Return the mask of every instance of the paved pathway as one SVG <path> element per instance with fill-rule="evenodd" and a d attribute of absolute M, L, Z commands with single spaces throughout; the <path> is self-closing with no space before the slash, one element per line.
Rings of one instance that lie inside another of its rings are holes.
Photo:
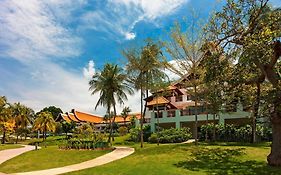
<path fill-rule="evenodd" d="M 35 148 L 35 146 L 26 145 L 22 145 L 25 147 L 21 148 L 9 149 L 0 151 L 0 164 L 1 164 L 6 161 L 12 158 L 24 153 L 28 151 L 34 150 Z M 0 174 L 1 175 L 1 171 Z"/>
<path fill-rule="evenodd" d="M 76 164 L 63 167 L 50 169 L 35 171 L 29 172 L 17 173 L 14 175 L 55 175 L 69 172 L 74 171 L 95 167 L 101 165 L 120 159 L 130 155 L 130 154 L 134 153 L 134 148 L 124 147 L 115 147 L 117 148 L 113 151 L 109 153 L 91 160 L 84 162 Z"/>

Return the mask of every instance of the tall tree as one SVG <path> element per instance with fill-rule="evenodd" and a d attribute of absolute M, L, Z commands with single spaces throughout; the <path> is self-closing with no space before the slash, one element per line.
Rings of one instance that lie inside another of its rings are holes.
<path fill-rule="evenodd" d="M 18 137 L 21 133 L 23 131 L 27 128 L 27 125 L 31 123 L 31 117 L 34 113 L 35 112 L 31 109 L 19 103 L 16 103 L 12 105 L 13 112 L 13 116 L 15 121 L 15 125 L 16 139 L 16 144 L 18 141 Z"/>
<path fill-rule="evenodd" d="M 172 30 L 170 36 L 170 41 L 166 42 L 166 49 L 167 53 L 171 56 L 174 61 L 169 67 L 170 70 L 182 78 L 186 80 L 182 86 L 185 86 L 188 93 L 194 97 L 195 105 L 195 119 L 194 126 L 195 144 L 199 143 L 198 142 L 198 121 L 197 117 L 198 113 L 198 108 L 199 96 L 201 89 L 199 88 L 203 83 L 204 70 L 202 66 L 201 67 L 201 62 L 204 58 L 204 54 L 201 49 L 203 45 L 204 39 L 203 41 L 204 36 L 200 25 L 198 19 L 192 18 L 191 22 L 185 31 L 182 30 L 182 28 L 178 23 Z"/>
<path fill-rule="evenodd" d="M 126 120 L 128 116 L 131 111 L 131 109 L 130 108 L 126 106 L 127 107 L 124 107 L 121 113 L 121 115 L 124 120 L 124 126 L 126 126 Z"/>
<path fill-rule="evenodd" d="M 64 112 L 58 107 L 52 106 L 48 106 L 50 107 L 46 107 L 42 109 L 42 110 L 37 113 L 38 114 L 42 112 L 50 112 L 52 115 L 55 121 L 61 112 L 62 113 Z"/>
<path fill-rule="evenodd" d="M 162 56 L 161 46 L 159 43 L 155 43 L 148 39 L 145 46 L 141 48 L 137 49 L 130 49 L 123 51 L 123 54 L 126 58 L 128 62 L 126 66 L 127 71 L 131 82 L 136 90 L 140 90 L 141 99 L 140 103 L 141 107 L 140 132 L 141 142 L 141 149 L 143 146 L 143 127 L 144 119 L 146 111 L 146 105 L 147 104 L 143 105 L 143 98 L 148 97 L 150 88 L 155 81 L 155 79 L 165 79 L 166 75 L 163 71 L 167 64 L 166 59 Z"/>
<path fill-rule="evenodd" d="M 254 64 L 257 69 L 261 72 L 260 78 L 262 83 L 267 79 L 271 84 L 274 89 L 268 93 L 271 94 L 271 98 L 268 102 L 270 103 L 270 120 L 272 125 L 273 139 L 270 153 L 267 158 L 269 165 L 276 166 L 281 166 L 281 85 L 280 71 L 278 74 L 278 60 L 280 60 L 281 52 L 281 44 L 280 40 L 281 32 L 281 9 L 272 9 L 268 4 L 268 0 L 234 0 L 228 0 L 220 12 L 217 12 L 211 20 L 209 25 L 206 30 L 210 32 L 209 39 L 219 45 L 231 54 L 232 58 L 245 57 L 244 61 L 250 66 Z"/>
<path fill-rule="evenodd" d="M 92 91 L 92 95 L 98 93 L 100 94 L 100 96 L 95 107 L 95 109 L 100 105 L 106 107 L 108 115 L 110 113 L 110 109 L 113 108 L 114 114 L 113 120 L 111 121 L 110 128 L 109 141 L 111 144 L 111 140 L 113 129 L 113 123 L 115 122 L 116 112 L 116 105 L 117 103 L 122 104 L 124 104 L 124 100 L 127 100 L 127 96 L 126 93 L 133 94 L 133 91 L 130 86 L 127 82 L 127 76 L 119 66 L 111 64 L 106 64 L 101 72 L 96 73 L 89 82 L 90 87 L 89 90 Z"/>
<path fill-rule="evenodd" d="M 43 134 L 43 140 L 47 139 L 46 138 L 46 134 L 48 130 L 49 131 L 54 132 L 56 128 L 56 124 L 54 119 L 53 118 L 52 114 L 49 112 L 42 112 L 38 114 L 38 116 L 35 121 L 33 126 L 34 128 L 34 130 L 38 130 L 42 132 Z"/>

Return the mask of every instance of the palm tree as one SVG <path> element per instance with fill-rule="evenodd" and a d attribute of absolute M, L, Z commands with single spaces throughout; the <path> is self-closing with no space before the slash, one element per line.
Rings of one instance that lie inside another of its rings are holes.
<path fill-rule="evenodd" d="M 131 111 L 132 110 L 128 107 L 124 107 L 121 113 L 121 115 L 124 120 L 124 126 L 126 126 L 126 119 Z"/>
<path fill-rule="evenodd" d="M 140 125 L 141 129 L 140 133 L 141 139 L 141 147 L 143 147 L 143 126 L 144 118 L 146 110 L 146 107 L 143 107 L 143 100 L 145 96 L 148 97 L 148 92 L 155 81 L 155 79 L 163 79 L 167 78 L 166 74 L 163 71 L 168 62 L 165 59 L 162 55 L 161 49 L 160 45 L 152 42 L 148 39 L 146 46 L 145 46 L 139 50 L 134 49 L 130 49 L 126 51 L 123 51 L 123 55 L 127 58 L 128 62 L 126 69 L 128 73 L 131 82 L 136 90 L 140 90 L 141 96 L 141 103 L 140 101 L 141 109 L 141 114 Z"/>
<path fill-rule="evenodd" d="M 39 131 L 43 132 L 43 140 L 46 139 L 46 133 L 47 131 L 51 131 L 54 132 L 56 128 L 56 124 L 51 113 L 49 112 L 40 112 L 34 123 L 34 126 L 33 126 L 35 130 L 41 130 Z"/>
<path fill-rule="evenodd" d="M 113 123 L 115 122 L 116 112 L 116 107 L 117 101 L 119 104 L 123 104 L 125 99 L 127 101 L 127 97 L 126 92 L 133 95 L 133 91 L 127 82 L 127 76 L 123 71 L 118 65 L 108 64 L 106 64 L 101 72 L 96 73 L 92 78 L 89 83 L 90 87 L 89 90 L 92 91 L 92 95 L 93 95 L 99 92 L 100 96 L 95 107 L 95 109 L 100 105 L 106 107 L 108 115 L 110 113 L 110 109 L 113 108 L 114 114 L 113 118 L 110 124 L 110 128 L 109 141 L 111 143 L 112 134 L 113 130 Z"/>
<path fill-rule="evenodd" d="M 19 103 L 14 103 L 16 104 L 12 105 L 13 112 L 13 116 L 15 121 L 15 129 L 17 137 L 16 140 L 16 144 L 18 141 L 18 137 L 22 129 L 26 129 L 27 125 L 31 122 L 31 115 L 33 112 L 33 110 Z"/>
<path fill-rule="evenodd" d="M 11 117 L 11 107 L 10 109 L 9 105 L 7 101 L 7 98 L 4 96 L 0 96 L 0 124 L 2 128 L 3 135 L 2 138 L 2 142 L 0 143 L 4 144 L 5 143 L 6 131 L 7 129 L 5 124 Z"/>

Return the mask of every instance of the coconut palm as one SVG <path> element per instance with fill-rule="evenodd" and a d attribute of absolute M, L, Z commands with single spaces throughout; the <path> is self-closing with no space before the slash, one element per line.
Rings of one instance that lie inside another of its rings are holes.
<path fill-rule="evenodd" d="M 19 103 L 15 103 L 12 107 L 13 111 L 12 111 L 15 122 L 15 129 L 17 137 L 16 140 L 16 144 L 18 141 L 18 137 L 21 131 L 24 131 L 22 130 L 26 129 L 27 125 L 31 123 L 31 115 L 34 113 L 33 110 Z"/>
<path fill-rule="evenodd" d="M 7 101 L 7 98 L 4 96 L 0 96 L 0 125 L 2 129 L 3 134 L 2 138 L 2 142 L 0 143 L 4 144 L 5 143 L 6 131 L 7 131 L 6 124 L 4 123 L 8 122 L 11 117 L 11 107 L 10 109 L 9 105 Z"/>
<path fill-rule="evenodd" d="M 116 112 L 116 103 L 123 104 L 125 99 L 127 101 L 127 97 L 126 92 L 133 95 L 133 91 L 127 82 L 127 76 L 123 71 L 118 65 L 108 64 L 106 64 L 101 72 L 94 74 L 92 78 L 89 82 L 90 87 L 89 90 L 92 91 L 92 95 L 93 95 L 99 92 L 100 96 L 95 107 L 95 109 L 96 109 L 98 105 L 106 107 L 107 111 L 107 113 L 110 113 L 110 109 L 113 108 L 114 114 L 113 118 L 110 124 L 110 128 L 109 141 L 111 143 L 112 134 L 113 130 L 113 123 L 115 122 Z"/>
<path fill-rule="evenodd" d="M 121 113 L 121 115 L 124 120 L 124 127 L 126 124 L 126 119 L 131 111 L 132 110 L 128 107 L 124 107 Z"/>
<path fill-rule="evenodd" d="M 56 128 L 56 124 L 51 113 L 49 112 L 40 112 L 34 123 L 34 130 L 38 130 L 42 132 L 43 132 L 43 140 L 46 139 L 46 133 L 47 131 L 51 131 L 54 132 Z"/>
<path fill-rule="evenodd" d="M 165 59 L 162 55 L 161 49 L 160 45 L 152 42 L 153 41 L 148 40 L 146 46 L 145 46 L 139 50 L 134 49 L 130 49 L 122 52 L 128 61 L 128 64 L 126 65 L 126 69 L 128 73 L 130 80 L 134 86 L 135 89 L 140 90 L 141 96 L 141 100 L 140 104 L 141 106 L 141 114 L 140 125 L 141 129 L 140 133 L 141 139 L 141 147 L 143 147 L 143 126 L 144 118 L 146 110 L 146 107 L 143 107 L 143 100 L 145 96 L 148 97 L 148 92 L 150 88 L 154 83 L 156 79 L 166 79 L 167 77 L 163 71 L 168 62 Z"/>

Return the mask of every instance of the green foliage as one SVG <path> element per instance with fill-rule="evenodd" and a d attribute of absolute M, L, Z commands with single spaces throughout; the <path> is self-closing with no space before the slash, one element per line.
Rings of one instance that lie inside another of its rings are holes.
<path fill-rule="evenodd" d="M 127 127 L 123 126 L 121 126 L 120 128 L 119 126 L 118 132 L 120 136 L 123 136 L 127 134 L 128 132 L 128 131 Z"/>
<path fill-rule="evenodd" d="M 60 113 L 64 113 L 63 112 L 59 107 L 52 106 L 48 106 L 50 107 L 46 107 L 44 108 L 35 115 L 37 115 L 42 112 L 50 112 L 54 120 L 56 120 L 56 119 Z"/>
<path fill-rule="evenodd" d="M 240 126 L 236 126 L 228 124 L 224 125 L 220 124 L 213 125 L 215 124 L 208 124 L 206 125 L 202 125 L 201 128 L 200 139 L 202 140 L 206 140 L 206 135 L 208 140 L 224 141 L 229 142 L 251 142 L 252 140 L 252 128 L 250 125 Z M 263 140 L 268 141 L 270 138 L 270 131 L 268 128 L 264 127 L 261 125 L 257 125 L 256 130 L 256 134 L 259 141 Z M 215 126 L 216 137 L 214 140 L 213 136 L 213 132 Z"/>
<path fill-rule="evenodd" d="M 129 135 L 130 133 L 129 141 L 138 142 L 139 142 L 141 138 L 140 133 L 141 132 L 140 128 L 132 128 L 131 130 L 130 128 Z M 148 139 L 151 135 L 151 130 L 150 125 L 145 125 L 143 129 L 143 137 L 144 141 L 148 141 Z"/>
<path fill-rule="evenodd" d="M 157 139 L 159 139 L 159 143 L 180 143 L 186 141 L 191 138 L 191 133 L 189 129 L 190 128 L 182 128 L 178 129 L 174 128 L 169 128 L 171 129 L 165 129 L 157 133 L 152 134 L 150 138 L 147 140 L 152 143 L 157 143 Z"/>
<path fill-rule="evenodd" d="M 89 135 L 88 134 L 86 138 L 85 135 L 81 135 L 83 136 L 82 138 L 79 134 L 77 138 L 73 138 L 65 141 L 60 144 L 59 143 L 59 148 L 64 149 L 90 149 L 105 148 L 109 147 L 108 142 L 105 141 L 106 139 L 105 135 L 100 133 L 93 133 Z"/>

